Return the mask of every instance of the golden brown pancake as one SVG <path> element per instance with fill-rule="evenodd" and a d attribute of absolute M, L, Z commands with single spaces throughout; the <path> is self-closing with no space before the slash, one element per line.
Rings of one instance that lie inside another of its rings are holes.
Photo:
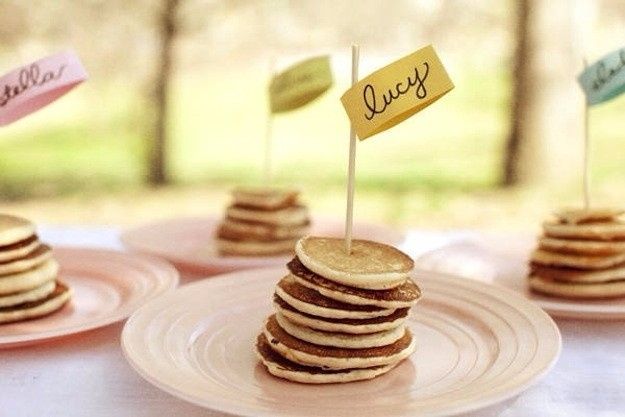
<path fill-rule="evenodd" d="M 71 291 L 66 285 L 59 281 L 57 281 L 54 291 L 41 300 L 28 302 L 13 306 L 0 308 L 0 324 L 26 320 L 43 317 L 60 310 L 71 298 Z"/>
<path fill-rule="evenodd" d="M 396 354 L 409 346 L 411 342 L 411 337 L 410 333 L 407 329 L 404 336 L 394 343 L 389 345 L 375 348 L 355 349 L 347 349 L 335 347 L 317 345 L 305 342 L 290 335 L 281 328 L 278 323 L 274 314 L 270 316 L 267 322 L 266 327 L 273 337 L 289 347 L 296 350 L 319 356 L 328 357 L 347 358 L 358 357 L 362 358 L 386 356 L 390 356 Z"/>
<path fill-rule="evenodd" d="M 419 287 L 410 279 L 406 280 L 405 283 L 397 287 L 386 290 L 370 290 L 352 287 L 329 280 L 313 272 L 304 266 L 299 259 L 296 257 L 287 264 L 290 273 L 304 281 L 296 280 L 301 284 L 319 292 L 324 296 L 348 303 L 377 305 L 381 307 L 390 308 L 408 307 L 415 303 L 421 295 Z"/>
<path fill-rule="evenodd" d="M 383 308 L 371 305 L 355 305 L 342 302 L 323 296 L 318 292 L 309 288 L 299 284 L 290 276 L 285 276 L 277 285 L 279 288 L 292 297 L 307 304 L 309 304 L 330 309 L 350 311 L 375 312 L 380 312 L 386 310 Z"/>
<path fill-rule="evenodd" d="M 264 334 L 260 334 L 257 338 L 256 347 L 256 351 L 259 358 L 267 370 L 273 375 L 295 382 L 315 384 L 328 383 L 342 383 L 370 379 L 387 372 L 393 368 L 396 364 L 359 369 L 330 370 L 317 367 L 300 365 L 285 358 L 280 355 L 273 350 Z"/>

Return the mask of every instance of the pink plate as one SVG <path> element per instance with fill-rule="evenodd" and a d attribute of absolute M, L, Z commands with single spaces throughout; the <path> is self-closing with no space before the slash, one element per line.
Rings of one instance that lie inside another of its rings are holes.
<path fill-rule="evenodd" d="M 62 310 L 43 318 L 10 324 L 0 325 L 0 348 L 31 344 L 104 326 L 126 318 L 145 302 L 160 294 L 175 288 L 178 282 L 178 272 L 170 265 L 162 261 L 145 256 L 107 250 L 67 247 L 54 247 L 54 255 L 61 265 L 59 278 L 74 290 L 72 300 Z"/>
<path fill-rule="evenodd" d="M 415 277 L 423 289 L 424 297 L 414 309 L 408 324 L 418 341 L 417 350 L 409 359 L 387 374 L 371 381 L 315 386 L 293 383 L 273 377 L 258 363 L 254 353 L 254 342 L 266 316 L 270 313 L 273 286 L 284 273 L 284 267 L 237 272 L 189 284 L 150 302 L 138 310 L 125 324 L 121 342 L 126 358 L 136 371 L 152 384 L 191 403 L 229 413 L 250 416 L 357 416 L 361 417 L 392 416 L 439 416 L 465 412 L 494 404 L 520 393 L 548 371 L 559 356 L 561 344 L 559 331 L 551 318 L 539 308 L 510 290 L 456 277 L 434 273 L 419 274 Z"/>
<path fill-rule="evenodd" d="M 431 252 L 421 256 L 417 261 L 418 267 L 425 269 L 451 273 L 482 281 L 495 283 L 511 289 L 537 304 L 554 317 L 606 320 L 615 319 L 625 319 L 625 298 L 600 300 L 580 300 L 560 298 L 537 294 L 528 289 L 527 280 L 529 256 L 536 243 L 536 237 L 528 234 L 483 234 L 473 241 L 456 243 Z"/>
<path fill-rule="evenodd" d="M 125 246 L 135 251 L 161 257 L 173 263 L 182 271 L 195 275 L 210 275 L 244 269 L 283 265 L 289 261 L 292 256 L 250 257 L 221 256 L 217 253 L 213 241 L 213 235 L 221 219 L 209 218 L 177 218 L 153 223 L 130 230 L 122 234 L 121 239 Z M 384 226 L 357 222 L 354 226 L 354 238 L 370 239 L 395 245 L 401 243 L 404 235 Z M 324 219 L 314 219 L 312 226 L 311 234 L 327 236 L 343 236 L 343 222 Z"/>

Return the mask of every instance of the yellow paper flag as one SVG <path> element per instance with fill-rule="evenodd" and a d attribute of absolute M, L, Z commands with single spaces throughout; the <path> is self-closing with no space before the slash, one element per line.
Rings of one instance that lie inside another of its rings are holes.
<path fill-rule="evenodd" d="M 349 118 L 360 140 L 364 139 L 388 129 L 403 121 L 428 106 L 454 88 L 453 84 L 432 46 L 430 45 L 394 62 L 362 79 L 343 94 L 341 100 Z"/>
<path fill-rule="evenodd" d="M 325 92 L 332 86 L 333 80 L 328 56 L 320 56 L 305 60 L 294 65 L 273 77 L 269 85 L 270 106 L 272 113 L 291 111 L 307 104 Z"/>

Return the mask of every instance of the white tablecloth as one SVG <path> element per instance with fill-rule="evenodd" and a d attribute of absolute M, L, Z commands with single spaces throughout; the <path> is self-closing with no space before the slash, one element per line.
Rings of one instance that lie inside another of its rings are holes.
<path fill-rule="evenodd" d="M 119 347 L 119 337 L 122 325 L 114 324 L 101 329 L 43 344 L 0 351 L 0 417 L 87 416 L 91 417 L 162 416 L 223 416 L 223 414 L 195 407 L 158 390 L 139 377 L 126 363 Z M 512 417 L 522 416 L 605 417 L 625 416 L 625 322 L 593 322 L 566 320 L 557 320 L 563 335 L 563 353 L 556 366 L 542 381 L 519 396 L 507 402 L 469 415 Z M 116 230 L 109 228 L 44 227 L 41 231 L 42 238 L 53 244 L 85 245 L 121 249 Z M 414 231 L 410 234 L 404 247 L 414 255 L 442 245 L 452 240 L 463 239 L 464 233 L 439 233 Z"/>

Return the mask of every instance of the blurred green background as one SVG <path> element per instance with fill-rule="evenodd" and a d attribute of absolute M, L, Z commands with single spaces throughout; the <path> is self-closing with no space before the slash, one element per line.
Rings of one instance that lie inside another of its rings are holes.
<path fill-rule="evenodd" d="M 89 81 L 46 109 L 0 130 L 0 202 L 4 211 L 19 212 L 45 222 L 130 224 L 179 215 L 221 215 L 229 187 L 239 184 L 261 184 L 270 59 L 276 60 L 278 69 L 309 55 L 331 53 L 336 85 L 326 95 L 300 110 L 275 116 L 272 148 L 276 184 L 298 186 L 316 214 L 343 216 L 349 125 L 338 98 L 349 85 L 349 43 L 361 44 L 361 74 L 365 74 L 428 43 L 434 44 L 457 87 L 439 102 L 393 129 L 360 143 L 357 158 L 356 219 L 383 222 L 400 226 L 522 229 L 532 227 L 556 207 L 581 205 L 581 169 L 583 101 L 574 77 L 581 69 L 581 56 L 593 60 L 618 47 L 625 34 L 625 12 L 617 1 L 443 1 L 396 1 L 392 8 L 375 1 L 318 2 L 165 0 L 57 2 L 4 0 L 0 4 L 0 72 L 71 46 L 82 58 L 91 76 Z M 600 205 L 623 205 L 625 135 L 621 126 L 625 97 L 590 110 L 593 201 Z M 166 184 L 149 184 L 150 150 L 158 117 L 153 87 L 162 80 L 161 55 L 164 47 L 172 54 L 172 67 L 168 74 L 165 159 Z M 513 119 L 529 126 L 520 137 L 518 180 L 502 185 Z M 525 25 L 550 15 L 548 40 L 539 29 L 520 28 L 524 12 Z M 530 43 L 532 49 L 519 58 L 519 37 L 546 41 Z M 514 103 L 525 90 L 535 93 L 521 96 L 528 109 L 515 114 Z M 162 27 L 173 20 L 176 29 L 164 43 Z M 519 90 L 519 70 L 532 79 Z"/>

